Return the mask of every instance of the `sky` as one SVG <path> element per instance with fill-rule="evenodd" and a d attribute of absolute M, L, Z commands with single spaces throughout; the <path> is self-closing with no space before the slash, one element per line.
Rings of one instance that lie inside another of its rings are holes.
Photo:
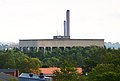
<path fill-rule="evenodd" d="M 70 33 L 71 39 L 105 39 L 105 42 L 120 42 L 120 0 L 0 0 L 0 42 L 19 42 L 19 39 L 52 39 L 53 37 L 54 36 L 59 35 L 63 35 L 64 33 L 64 25 L 63 23 L 66 18 L 66 10 L 70 10 Z"/>

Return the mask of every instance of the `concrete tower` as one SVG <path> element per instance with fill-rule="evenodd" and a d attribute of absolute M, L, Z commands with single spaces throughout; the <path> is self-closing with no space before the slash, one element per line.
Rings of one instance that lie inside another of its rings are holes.
<path fill-rule="evenodd" d="M 70 36 L 70 11 L 68 9 L 66 12 L 66 18 L 67 30 L 67 36 Z"/>
<path fill-rule="evenodd" d="M 66 12 L 66 19 L 64 21 L 64 36 L 53 36 L 53 39 L 70 39 L 70 11 L 68 9 Z"/>
<path fill-rule="evenodd" d="M 64 23 L 64 36 L 67 36 L 67 24 L 65 20 Z"/>

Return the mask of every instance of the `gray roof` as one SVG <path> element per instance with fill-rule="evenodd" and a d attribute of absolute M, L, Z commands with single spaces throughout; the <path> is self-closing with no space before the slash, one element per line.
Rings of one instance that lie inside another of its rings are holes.
<path fill-rule="evenodd" d="M 15 72 L 17 70 L 15 69 L 0 69 L 0 72 Z"/>
<path fill-rule="evenodd" d="M 10 75 L 8 74 L 6 74 L 2 72 L 0 74 L 0 80 L 5 81 L 9 81 L 9 79 L 13 78 L 18 80 L 18 78 Z"/>
<path fill-rule="evenodd" d="M 32 78 L 31 76 L 30 78 L 29 73 L 22 73 L 19 77 L 19 81 L 29 81 L 27 80 L 32 81 L 45 81 L 40 79 L 42 78 L 39 78 L 39 75 L 33 74 Z M 52 79 L 53 78 L 49 77 L 44 76 L 43 80 L 44 79 L 47 81 L 52 81 Z"/>
<path fill-rule="evenodd" d="M 104 41 L 104 39 L 21 39 L 18 41 L 57 41 L 55 40 L 59 41 L 63 40 L 72 41 L 76 41 L 74 40 L 80 41 L 84 40 L 85 41 L 91 40 L 92 41 L 99 40 Z"/>

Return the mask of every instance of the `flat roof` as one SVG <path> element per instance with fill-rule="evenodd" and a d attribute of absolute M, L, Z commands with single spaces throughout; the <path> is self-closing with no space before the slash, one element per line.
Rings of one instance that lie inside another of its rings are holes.
<path fill-rule="evenodd" d="M 100 40 L 104 41 L 104 39 L 21 39 L 18 41 L 48 41 L 61 40 L 71 40 L 69 41 L 76 40 L 80 40 L 78 41 L 82 40 L 86 40 L 84 41 L 89 40 Z"/>

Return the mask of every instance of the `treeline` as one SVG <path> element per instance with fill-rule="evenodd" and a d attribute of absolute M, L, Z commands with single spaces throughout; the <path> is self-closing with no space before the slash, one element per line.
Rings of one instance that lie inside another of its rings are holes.
<path fill-rule="evenodd" d="M 59 81 L 92 81 L 120 81 L 120 49 L 111 49 L 103 48 L 95 46 L 90 46 L 92 47 L 74 47 L 70 49 L 67 49 L 63 50 L 58 48 L 51 51 L 47 51 L 43 54 L 41 51 L 35 52 L 30 52 L 25 54 L 29 56 L 30 57 L 39 58 L 42 62 L 42 67 L 58 67 L 63 68 L 62 70 L 62 74 L 61 72 L 54 73 L 57 75 L 65 74 L 69 75 L 69 73 L 73 73 L 73 74 L 67 77 L 68 76 L 61 76 L 61 78 L 56 79 Z M 75 72 L 73 67 L 82 67 L 83 71 L 83 76 L 77 76 Z M 72 68 L 73 70 L 73 71 L 71 70 Z M 66 71 L 67 70 L 69 71 Z"/>
<path fill-rule="evenodd" d="M 119 76 L 120 78 L 120 49 L 111 49 L 103 48 L 95 46 L 90 46 L 92 47 L 75 47 L 68 49 L 67 47 L 65 50 L 58 48 L 55 49 L 51 51 L 46 51 L 44 54 L 43 52 L 39 50 L 38 52 L 33 50 L 34 51 L 29 51 L 26 53 L 22 52 L 17 49 L 9 50 L 4 50 L 0 51 L 0 68 L 12 68 L 19 69 L 21 73 L 22 72 L 29 72 L 33 71 L 37 72 L 39 67 L 72 67 L 82 67 L 83 71 L 83 76 L 80 77 L 80 81 L 115 81 L 119 81 L 120 79 L 118 80 L 116 80 Z M 109 79 L 117 78 L 114 80 L 104 80 L 107 78 L 105 78 L 106 77 Z M 108 78 L 108 75 L 110 77 Z M 112 75 L 112 78 L 111 77 Z M 102 80 L 101 79 L 102 77 Z"/>
<path fill-rule="evenodd" d="M 37 72 L 40 70 L 38 68 L 42 66 L 42 62 L 37 58 L 35 58 L 29 57 L 17 49 L 12 49 L 14 50 L 1 50 L 0 53 L 0 69 L 17 69 L 21 72 L 19 73 L 26 72 L 32 72 L 33 71 Z"/>
<path fill-rule="evenodd" d="M 35 52 L 37 51 L 31 52 L 26 53 L 26 55 L 28 55 L 29 57 L 38 58 L 41 62 L 42 60 L 42 67 L 52 67 L 52 66 L 56 67 L 60 67 L 62 64 L 63 63 L 66 61 L 70 64 L 74 64 L 74 66 L 79 67 L 87 67 L 92 68 L 96 66 L 98 64 L 112 64 L 119 65 L 120 63 L 120 49 L 108 49 L 95 46 L 90 46 L 92 47 L 74 47 L 70 49 L 67 49 L 63 50 L 59 48 L 57 48 L 51 51 L 47 51 L 43 54 L 41 51 Z"/>

